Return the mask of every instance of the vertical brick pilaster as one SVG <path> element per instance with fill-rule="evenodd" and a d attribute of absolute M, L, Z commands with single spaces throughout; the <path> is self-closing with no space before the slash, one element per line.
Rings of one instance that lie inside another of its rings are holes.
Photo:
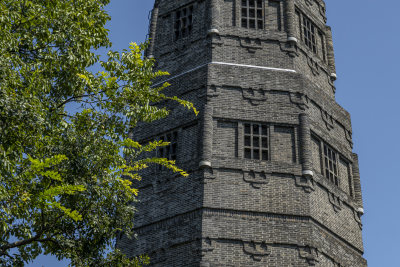
<path fill-rule="evenodd" d="M 158 1 L 156 1 L 153 9 L 152 12 L 150 24 L 149 35 L 149 46 L 146 52 L 146 56 L 150 58 L 153 57 L 154 57 L 154 48 L 156 32 L 157 22 L 159 10 L 158 5 Z"/>
<path fill-rule="evenodd" d="M 363 208 L 363 204 L 361 186 L 360 175 L 359 166 L 358 155 L 354 153 L 353 154 L 353 165 L 352 169 L 353 173 L 354 192 L 355 194 L 354 195 L 358 205 L 359 205 L 359 208 Z"/>
<path fill-rule="evenodd" d="M 303 171 L 303 175 L 308 176 L 313 176 L 312 165 L 312 156 L 311 145 L 310 124 L 309 119 L 307 114 L 303 113 L 301 114 L 300 115 L 300 138 L 302 166 Z"/>
<path fill-rule="evenodd" d="M 325 34 L 326 38 L 327 54 L 328 60 L 329 69 L 331 73 L 331 78 L 335 80 L 336 78 L 336 68 L 335 64 L 334 51 L 332 35 L 331 27 L 327 26 L 326 25 L 326 30 Z"/>
<path fill-rule="evenodd" d="M 209 105 L 206 104 L 204 107 L 203 116 L 203 129 L 202 150 L 202 155 L 200 165 L 200 167 L 211 167 L 212 152 L 213 140 L 213 108 Z"/>
<path fill-rule="evenodd" d="M 219 33 L 219 26 L 220 12 L 220 7 L 219 0 L 210 0 L 209 9 L 210 25 L 209 29 L 209 33 Z"/>
<path fill-rule="evenodd" d="M 294 0 L 287 0 L 286 3 L 285 9 L 286 15 L 286 26 L 288 37 L 288 41 L 298 42 L 295 36 L 295 12 L 295 7 Z"/>

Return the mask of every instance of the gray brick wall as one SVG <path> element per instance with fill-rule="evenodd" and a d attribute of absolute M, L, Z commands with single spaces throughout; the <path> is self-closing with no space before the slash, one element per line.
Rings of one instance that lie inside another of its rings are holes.
<path fill-rule="evenodd" d="M 153 44 L 147 54 L 156 57 L 159 68 L 172 73 L 166 80 L 172 84 L 165 92 L 192 101 L 201 112 L 198 117 L 171 102 L 162 103 L 172 109 L 171 116 L 155 123 L 142 125 L 133 130 L 132 137 L 140 141 L 150 140 L 171 131 L 178 132 L 178 164 L 191 174 L 187 179 L 155 167 L 144 173 L 145 178 L 137 185 L 140 189 L 136 227 L 137 239 L 120 238 L 116 244 L 131 256 L 147 253 L 152 257 L 152 266 L 200 266 L 204 267 L 229 266 L 368 266 L 363 258 L 362 225 L 359 208 L 363 207 L 357 157 L 352 151 L 350 114 L 335 102 L 335 68 L 330 28 L 326 26 L 325 3 L 321 0 L 306 0 L 264 1 L 265 29 L 258 30 L 241 27 L 241 0 L 183 0 L 177 1 L 157 0 L 155 6 L 151 34 Z M 244 126 L 247 122 L 269 125 L 269 160 L 246 159 L 244 151 Z M 193 29 L 189 37 L 174 40 L 174 23 L 176 10 L 187 5 L 193 5 Z M 296 11 L 310 19 L 323 38 L 316 41 L 317 51 L 313 52 L 303 41 Z M 325 143 L 335 151 L 339 186 L 326 178 L 323 160 Z M 297 37 L 297 42 L 287 37 Z"/>

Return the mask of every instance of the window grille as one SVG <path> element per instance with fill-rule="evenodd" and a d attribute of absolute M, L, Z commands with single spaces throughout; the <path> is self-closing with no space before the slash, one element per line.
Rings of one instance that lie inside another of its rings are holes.
<path fill-rule="evenodd" d="M 191 34 L 193 27 L 193 7 L 192 5 L 180 9 L 180 10 L 176 11 L 175 16 L 175 40 L 177 40 L 188 36 Z"/>
<path fill-rule="evenodd" d="M 339 186 L 337 159 L 338 157 L 336 152 L 328 146 L 329 145 L 324 144 L 324 165 L 325 177 L 327 178 L 336 185 Z"/>
<path fill-rule="evenodd" d="M 262 160 L 267 161 L 270 157 L 269 140 L 270 142 L 269 127 L 266 125 L 250 123 L 246 123 L 244 126 L 244 157 L 248 159 Z"/>
<path fill-rule="evenodd" d="M 264 29 L 264 13 L 263 0 L 241 0 L 241 26 L 245 28 L 256 29 Z"/>
<path fill-rule="evenodd" d="M 303 40 L 307 47 L 308 47 L 315 53 L 317 53 L 316 38 L 316 27 L 307 17 L 303 16 Z"/>
<path fill-rule="evenodd" d="M 158 157 L 163 158 L 165 158 L 169 160 L 176 160 L 177 158 L 177 147 L 178 133 L 176 132 L 171 132 L 173 133 L 168 133 L 160 137 L 161 142 L 162 141 L 169 142 L 170 144 L 166 146 L 160 147 L 158 149 Z"/>

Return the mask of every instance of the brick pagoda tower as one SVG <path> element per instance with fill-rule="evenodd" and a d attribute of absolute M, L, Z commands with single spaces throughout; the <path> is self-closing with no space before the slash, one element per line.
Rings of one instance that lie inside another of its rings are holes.
<path fill-rule="evenodd" d="M 171 142 L 169 146 L 158 150 L 158 156 L 176 160 L 179 166 L 191 173 L 190 177 L 183 178 L 157 166 L 148 171 L 140 185 L 140 200 L 135 230 L 139 239 L 132 240 L 122 237 L 117 244 L 130 256 L 148 253 L 152 260 L 152 266 L 168 267 L 193 266 L 211 267 L 264 266 L 287 267 L 318 266 L 325 267 L 336 266 L 349 267 L 368 266 L 363 256 L 362 223 L 363 206 L 357 155 L 352 152 L 353 143 L 350 114 L 335 102 L 335 64 L 331 29 L 326 25 L 325 4 L 323 0 L 157 0 L 152 11 L 149 36 L 151 41 L 146 55 L 157 59 L 157 68 L 168 71 L 171 75 L 163 80 L 172 83 L 166 93 L 192 101 L 200 111 L 199 117 L 172 102 L 164 104 L 172 110 L 172 115 L 161 121 L 135 129 L 132 137 L 139 141 L 162 139 Z"/>

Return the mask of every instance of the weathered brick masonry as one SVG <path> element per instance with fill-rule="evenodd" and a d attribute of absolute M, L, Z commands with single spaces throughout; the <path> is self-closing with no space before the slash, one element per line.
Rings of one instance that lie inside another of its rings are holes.
<path fill-rule="evenodd" d="M 326 25 L 325 4 L 323 0 L 157 0 L 153 9 L 150 28 L 151 43 L 146 55 L 157 58 L 157 67 L 172 73 L 166 80 L 171 84 L 166 93 L 192 101 L 201 112 L 198 117 L 174 103 L 164 103 L 173 110 L 171 116 L 161 121 L 135 129 L 131 137 L 142 142 L 163 137 L 172 143 L 169 147 L 159 151 L 157 155 L 177 160 L 178 164 L 191 174 L 189 178 L 183 178 L 157 167 L 147 170 L 140 185 L 140 200 L 136 222 L 137 240 L 119 239 L 118 246 L 131 256 L 147 253 L 152 257 L 152 266 L 200 266 L 204 267 L 229 266 L 324 266 L 367 266 L 363 253 L 361 216 L 363 208 L 357 155 L 352 152 L 352 130 L 349 113 L 336 103 L 334 82 L 336 76 L 331 29 Z"/>

